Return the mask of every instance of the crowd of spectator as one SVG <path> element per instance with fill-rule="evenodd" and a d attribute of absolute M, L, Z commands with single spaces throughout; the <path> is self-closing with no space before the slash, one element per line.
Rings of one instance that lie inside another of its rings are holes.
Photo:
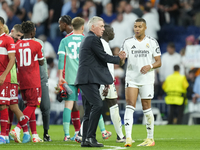
<path fill-rule="evenodd" d="M 147 27 L 146 34 L 151 36 L 160 41 L 162 37 L 158 34 L 160 30 L 166 26 L 178 26 L 182 27 L 195 26 L 200 27 L 200 1 L 194 0 L 0 0 L 0 14 L 5 20 L 10 31 L 15 24 L 21 24 L 23 21 L 30 20 L 35 23 L 36 29 L 36 36 L 44 42 L 45 52 L 45 56 L 47 59 L 48 66 L 51 101 L 55 101 L 56 97 L 54 93 L 54 88 L 56 85 L 58 80 L 57 71 L 57 48 L 55 43 L 59 44 L 60 40 L 65 36 L 59 30 L 59 26 L 58 21 L 61 15 L 68 15 L 72 18 L 79 16 L 85 19 L 85 29 L 84 34 L 88 33 L 87 23 L 90 18 L 97 15 L 103 18 L 107 24 L 109 24 L 113 27 L 115 34 L 115 38 L 110 43 L 114 55 L 117 55 L 124 40 L 133 35 L 133 28 L 134 22 L 137 18 L 141 17 L 145 19 L 147 23 Z M 158 70 L 156 70 L 155 95 L 155 99 L 163 99 L 163 92 L 161 89 L 162 84 L 168 75 L 173 74 L 173 66 L 177 64 L 181 67 L 180 73 L 186 75 L 190 84 L 188 90 L 188 98 L 192 99 L 193 90 L 192 89 L 194 84 L 196 85 L 195 77 L 196 67 L 188 67 L 184 64 L 185 54 L 187 45 L 193 45 L 198 44 L 197 36 L 191 35 L 186 38 L 181 51 L 176 49 L 175 44 L 170 42 L 166 47 L 166 49 L 161 49 L 161 51 L 166 53 L 162 53 L 162 67 Z M 119 99 L 124 99 L 124 75 L 125 73 L 124 68 L 126 65 L 122 68 L 115 64 L 115 69 L 116 87 L 119 95 Z M 198 98 L 196 94 L 196 100 Z"/>

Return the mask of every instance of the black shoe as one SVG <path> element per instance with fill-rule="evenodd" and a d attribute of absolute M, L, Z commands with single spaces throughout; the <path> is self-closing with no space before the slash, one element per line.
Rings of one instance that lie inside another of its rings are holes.
<path fill-rule="evenodd" d="M 116 143 L 117 142 L 118 143 L 122 143 L 126 142 L 126 137 L 125 136 L 122 138 L 121 138 L 117 135 Z"/>
<path fill-rule="evenodd" d="M 92 147 L 89 145 L 85 142 L 81 142 L 81 147 Z"/>
<path fill-rule="evenodd" d="M 47 133 L 46 136 L 45 134 L 43 138 L 44 140 L 44 141 L 48 142 L 52 141 L 49 135 Z"/>
<path fill-rule="evenodd" d="M 92 138 L 86 138 L 85 143 L 89 145 L 91 147 L 103 147 L 105 146 L 101 143 L 98 143 L 96 139 Z"/>

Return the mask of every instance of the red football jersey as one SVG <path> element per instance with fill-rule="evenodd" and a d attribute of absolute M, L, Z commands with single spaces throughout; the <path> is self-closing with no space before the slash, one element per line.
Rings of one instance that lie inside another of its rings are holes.
<path fill-rule="evenodd" d="M 0 75 L 2 75 L 2 74 L 5 70 L 9 62 L 8 52 L 9 53 L 15 53 L 15 48 L 14 39 L 13 41 L 12 37 L 9 36 L 4 33 L 0 35 Z M 10 72 L 9 72 L 4 82 L 10 82 L 11 77 Z"/>
<path fill-rule="evenodd" d="M 20 89 L 25 89 L 41 87 L 40 75 L 39 64 L 38 60 L 40 60 L 44 59 L 42 51 L 41 52 L 42 47 L 40 43 L 31 39 L 24 39 L 20 41 L 15 45 L 16 51 L 16 56 L 18 72 L 18 80 L 20 87 Z"/>

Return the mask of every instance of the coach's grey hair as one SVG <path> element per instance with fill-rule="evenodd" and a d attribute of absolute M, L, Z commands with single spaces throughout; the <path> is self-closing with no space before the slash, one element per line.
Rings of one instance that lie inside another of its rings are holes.
<path fill-rule="evenodd" d="M 88 26 L 89 30 L 91 29 L 92 25 L 96 25 L 98 21 L 103 21 L 104 23 L 104 21 L 101 17 L 95 16 L 91 18 L 88 22 Z"/>

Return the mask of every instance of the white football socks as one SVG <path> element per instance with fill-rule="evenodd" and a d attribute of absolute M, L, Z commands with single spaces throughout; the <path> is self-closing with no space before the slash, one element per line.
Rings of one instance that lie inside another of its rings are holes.
<path fill-rule="evenodd" d="M 118 104 L 115 105 L 109 108 L 110 110 L 110 116 L 114 126 L 116 132 L 119 137 L 122 138 L 124 137 L 122 130 L 122 127 L 121 118 L 119 114 L 119 109 Z"/>
<path fill-rule="evenodd" d="M 147 134 L 147 138 L 153 139 L 154 129 L 154 116 L 152 111 L 150 107 L 149 109 L 145 110 L 143 110 L 144 116 L 146 120 L 146 126 Z"/>
<path fill-rule="evenodd" d="M 133 106 L 129 105 L 128 105 L 127 104 L 124 117 L 124 121 L 126 136 L 126 138 L 133 138 L 131 136 L 132 132 L 133 120 L 133 115 L 135 108 Z"/>

